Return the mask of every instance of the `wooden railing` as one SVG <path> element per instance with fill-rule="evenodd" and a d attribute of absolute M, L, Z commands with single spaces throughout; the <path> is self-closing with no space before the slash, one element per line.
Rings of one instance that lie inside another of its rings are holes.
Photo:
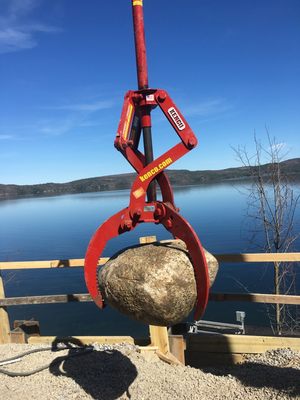
<path fill-rule="evenodd" d="M 13 297 L 6 298 L 4 285 L 1 275 L 1 270 L 31 269 L 52 268 L 59 268 L 82 267 L 84 263 L 84 259 L 71 259 L 67 260 L 32 261 L 0 262 L 0 344 L 10 342 L 10 332 L 9 317 L 7 307 L 12 306 L 34 304 L 45 304 L 92 301 L 89 294 L 67 294 L 39 296 Z M 255 293 L 210 293 L 210 301 L 243 301 L 259 303 L 289 304 L 296 305 L 300 304 L 300 295 L 279 295 Z M 216 254 L 215 256 L 220 263 L 240 263 L 244 262 L 248 263 L 275 262 L 300 262 L 300 252 L 296 253 L 275 253 L 243 254 Z M 98 265 L 103 265 L 109 258 L 101 258 Z"/>

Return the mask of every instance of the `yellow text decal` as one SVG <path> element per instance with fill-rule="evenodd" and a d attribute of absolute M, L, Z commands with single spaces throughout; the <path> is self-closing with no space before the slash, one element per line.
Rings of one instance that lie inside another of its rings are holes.
<path fill-rule="evenodd" d="M 171 164 L 172 164 L 173 161 L 170 157 L 160 163 L 156 166 L 144 174 L 140 176 L 139 177 L 142 182 L 152 177 L 152 176 L 157 174 L 157 173 L 165 168 Z"/>
<path fill-rule="evenodd" d="M 131 118 L 133 109 L 133 105 L 129 103 L 128 107 L 124 124 L 123 133 L 123 137 L 126 141 L 127 140 L 129 131 Z"/>

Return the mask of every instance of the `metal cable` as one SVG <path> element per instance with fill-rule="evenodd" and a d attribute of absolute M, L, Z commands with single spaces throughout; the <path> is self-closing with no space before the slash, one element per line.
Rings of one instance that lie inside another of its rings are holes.
<path fill-rule="evenodd" d="M 50 362 L 33 370 L 25 372 L 19 371 L 18 372 L 14 371 L 9 371 L 5 369 L 0 368 L 0 373 L 7 375 L 11 377 L 22 377 L 29 376 L 44 370 L 50 367 L 50 365 L 53 365 L 70 358 L 78 356 L 85 355 L 94 351 L 94 348 L 72 348 L 78 350 L 78 352 L 70 354 L 57 358 Z M 34 349 L 26 352 L 14 357 L 4 360 L 0 360 L 0 364 L 4 362 L 16 360 L 26 355 L 34 353 L 41 351 L 52 350 L 52 347 L 46 347 L 48 348 Z M 70 346 L 65 348 L 60 348 L 56 350 L 63 350 L 70 349 Z"/>
<path fill-rule="evenodd" d="M 47 346 L 49 347 L 46 347 L 35 349 L 30 350 L 13 357 L 2 360 L 0 360 L 0 366 L 2 363 L 6 363 L 10 361 L 15 361 L 29 354 L 30 354 L 43 351 L 47 351 L 52 349 L 52 346 Z M 62 349 L 64 349 L 63 347 Z"/>

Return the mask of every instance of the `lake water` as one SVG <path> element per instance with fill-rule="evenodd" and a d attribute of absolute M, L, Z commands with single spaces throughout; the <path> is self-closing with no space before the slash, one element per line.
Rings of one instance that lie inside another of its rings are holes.
<path fill-rule="evenodd" d="M 0 261 L 16 261 L 83 258 L 89 241 L 97 227 L 105 220 L 116 212 L 128 205 L 129 191 L 120 191 L 93 193 L 52 197 L 0 201 Z M 237 253 L 258 250 L 249 245 L 249 220 L 246 216 L 247 206 L 247 197 L 240 192 L 246 187 L 242 184 L 220 184 L 195 187 L 175 187 L 175 199 L 182 215 L 192 224 L 205 248 L 212 253 Z M 147 335 L 147 326 L 131 320 L 108 307 L 102 312 L 92 303 L 71 303 L 68 304 L 9 307 L 11 321 L 18 319 L 36 319 L 40 321 L 42 335 L 132 335 L 137 337 Z M 86 292 L 82 268 L 2 271 L 7 296 L 19 296 Z M 272 293 L 272 267 L 264 264 L 222 264 L 213 287 L 213 291 L 232 292 L 251 292 Z M 235 322 L 235 310 L 246 310 L 246 324 L 267 326 L 269 323 L 265 306 L 245 303 L 211 302 L 208 306 L 204 318 L 226 322 Z M 159 240 L 170 238 L 169 234 L 163 227 L 152 224 L 141 224 L 136 230 L 122 235 L 108 243 L 102 256 L 110 256 L 124 247 L 138 243 L 139 236 L 156 235 Z M 298 207 L 295 228 L 299 233 L 300 225 L 300 212 Z M 293 188 L 300 191 L 297 185 Z"/>

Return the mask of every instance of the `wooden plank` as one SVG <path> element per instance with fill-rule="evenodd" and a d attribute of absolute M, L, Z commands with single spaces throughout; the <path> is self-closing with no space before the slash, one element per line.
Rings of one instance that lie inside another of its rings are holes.
<path fill-rule="evenodd" d="M 150 325 L 149 327 L 151 343 L 152 346 L 156 346 L 159 350 L 155 353 L 159 356 L 160 355 L 165 355 L 170 352 L 169 345 L 167 327 L 154 326 Z M 151 243 L 156 242 L 157 239 L 156 236 L 147 236 L 145 237 L 140 237 L 139 239 L 139 243 L 142 244 Z"/>
<path fill-rule="evenodd" d="M 137 346 L 138 348 L 141 352 L 142 353 L 155 352 L 159 349 L 158 348 L 157 346 L 153 346 L 149 345 L 150 346 Z"/>
<path fill-rule="evenodd" d="M 292 253 L 255 253 L 233 254 L 213 254 L 219 262 L 230 262 L 234 263 L 247 262 L 276 262 L 274 261 L 281 262 L 300 262 L 300 252 L 294 252 Z"/>
<path fill-rule="evenodd" d="M 21 330 L 14 330 L 10 332 L 10 339 L 11 343 L 20 344 L 25 344 L 26 342 L 25 333 Z"/>
<path fill-rule="evenodd" d="M 150 362 L 157 361 L 157 357 L 158 357 L 156 353 L 158 350 L 159 349 L 155 346 L 138 346 L 138 349 L 143 356 L 146 361 Z"/>
<path fill-rule="evenodd" d="M 171 353 L 170 352 L 164 353 L 157 349 L 156 354 L 162 361 L 166 362 L 171 365 L 182 365 L 182 363 Z"/>
<path fill-rule="evenodd" d="M 247 262 L 279 262 L 283 261 L 290 262 L 300 262 L 300 252 L 295 252 L 293 253 L 263 253 L 229 254 L 213 254 L 219 262 L 230 262 L 234 263 Z M 66 260 L 57 260 L 35 261 L 22 261 L 0 262 L 0 270 L 15 269 L 55 268 L 70 267 L 82 267 L 84 264 L 84 259 L 70 259 Z M 140 237 L 140 243 L 150 243 L 157 240 L 155 236 Z M 99 260 L 99 265 L 105 264 L 110 258 L 104 257 Z"/>
<path fill-rule="evenodd" d="M 151 343 L 152 346 L 157 346 L 160 352 L 164 354 L 166 354 L 170 352 L 169 341 L 168 336 L 168 332 L 166 327 L 149 325 L 149 327 Z"/>
<path fill-rule="evenodd" d="M 52 268 L 75 267 L 84 267 L 84 259 L 68 259 L 66 260 L 57 260 L 35 261 L 20 261 L 4 262 L 0 262 L 0 270 L 15 269 L 39 269 Z M 102 265 L 106 263 L 109 259 L 108 257 L 104 257 L 99 259 L 98 265 Z"/>
<path fill-rule="evenodd" d="M 182 335 L 169 335 L 169 341 L 170 351 L 184 366 L 185 364 L 185 357 L 184 353 L 185 349 L 185 342 Z"/>
<path fill-rule="evenodd" d="M 18 297 L 14 297 L 2 299 L 0 297 L 0 307 L 3 306 L 30 305 L 37 304 L 53 304 L 57 303 L 80 302 L 88 302 L 92 301 L 90 294 L 63 294 L 61 295 L 52 295 L 34 296 Z"/>
<path fill-rule="evenodd" d="M 262 353 L 268 350 L 283 348 L 290 348 L 294 350 L 300 351 L 300 338 L 271 337 L 267 336 L 230 335 L 201 335 L 191 334 L 187 336 L 187 351 L 194 351 L 206 353 L 237 353 L 241 354 L 254 353 Z"/>
<path fill-rule="evenodd" d="M 10 326 L 8 313 L 6 308 L 0 306 L 0 344 L 10 343 Z M 5 299 L 5 292 L 4 287 L 3 280 L 1 276 L 1 272 L 0 271 L 0 301 L 2 300 L 1 299 Z"/>
<path fill-rule="evenodd" d="M 152 243 L 157 241 L 157 240 L 156 236 L 147 236 L 145 237 L 140 237 L 139 239 L 139 243 L 141 244 Z"/>
<path fill-rule="evenodd" d="M 210 293 L 209 301 L 242 301 L 260 303 L 300 305 L 300 296 L 292 295 L 278 295 L 268 294 L 246 293 Z M 4 307 L 22 305 L 45 304 L 65 303 L 72 302 L 88 302 L 92 301 L 89 294 L 63 294 L 59 295 L 52 295 L 32 296 L 20 297 L 0 298 L 0 307 Z"/>
<path fill-rule="evenodd" d="M 130 336 L 77 336 L 67 337 L 45 336 L 36 337 L 38 336 L 33 336 L 28 338 L 28 344 L 46 344 L 50 345 L 57 342 L 77 341 L 83 344 L 91 344 L 95 343 L 102 344 L 116 344 L 125 343 L 134 344 L 134 339 Z"/>
<path fill-rule="evenodd" d="M 247 293 L 210 293 L 209 298 L 210 301 L 233 301 L 237 302 L 242 301 L 258 303 L 283 304 L 298 305 L 300 304 L 300 296 L 294 295 L 277 295 L 269 294 Z"/>
<path fill-rule="evenodd" d="M 168 332 L 166 327 L 156 326 L 149 325 L 151 344 L 152 346 L 156 346 L 159 348 L 156 352 L 157 356 L 162 360 L 168 363 L 173 365 L 181 363 L 170 351 Z M 145 237 L 139 237 L 139 243 L 141 244 L 152 243 L 157 241 L 156 236 L 147 236 Z"/>

